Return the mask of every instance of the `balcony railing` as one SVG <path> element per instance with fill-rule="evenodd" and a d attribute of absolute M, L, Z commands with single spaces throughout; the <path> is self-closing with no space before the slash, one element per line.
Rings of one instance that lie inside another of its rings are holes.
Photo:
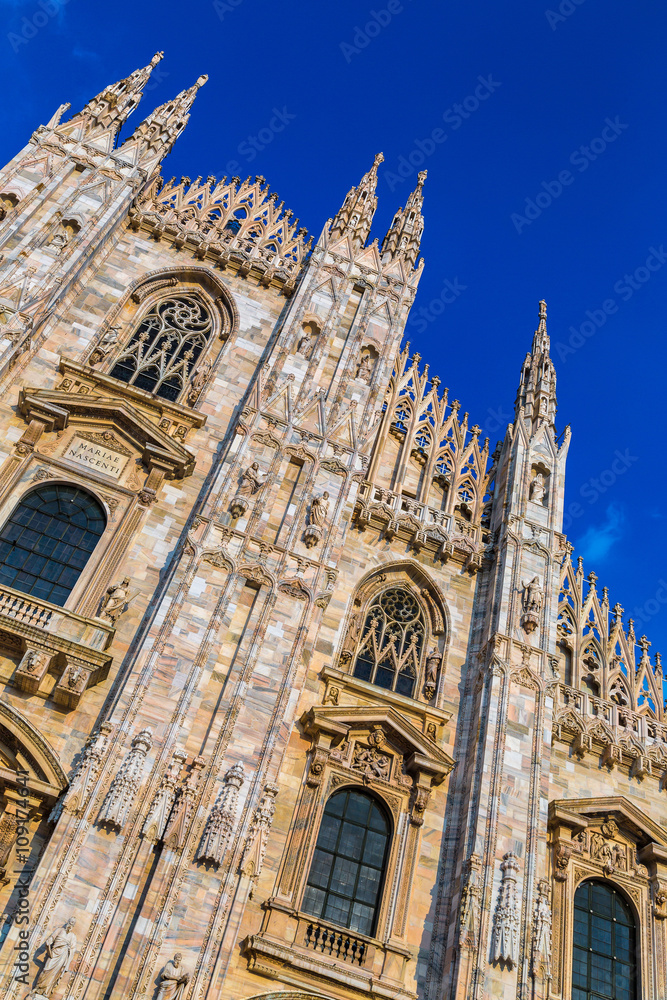
<path fill-rule="evenodd" d="M 65 642 L 101 652 L 107 648 L 114 634 L 113 624 L 95 619 L 85 618 L 61 607 L 9 588 L 0 586 L 0 630 L 21 635 L 26 638 L 30 630 L 37 629 Z"/>
<path fill-rule="evenodd" d="M 365 942 L 344 931 L 334 929 L 314 922 L 307 925 L 304 942 L 306 948 L 350 963 L 354 965 L 363 966 L 365 956 L 368 950 Z"/>

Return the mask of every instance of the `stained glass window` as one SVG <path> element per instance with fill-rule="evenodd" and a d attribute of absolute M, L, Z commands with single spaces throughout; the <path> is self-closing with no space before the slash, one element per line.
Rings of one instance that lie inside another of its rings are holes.
<path fill-rule="evenodd" d="M 409 697 L 413 695 L 419 672 L 424 643 L 425 629 L 423 612 L 419 603 L 408 589 L 395 587 L 384 591 L 372 604 L 367 613 L 356 656 L 353 672 L 355 676 L 384 688 L 394 690 Z"/>
<path fill-rule="evenodd" d="M 588 881 L 579 886 L 575 894 L 572 1000 L 637 1000 L 636 940 L 635 921 L 629 906 L 620 893 L 609 884 L 601 881 Z"/>
<path fill-rule="evenodd" d="M 110 373 L 113 377 L 171 401 L 177 400 L 193 374 L 199 357 L 207 345 L 212 331 L 212 318 L 202 304 L 196 297 L 181 296 L 160 301 L 144 318 L 126 346 L 118 356 Z"/>
<path fill-rule="evenodd" d="M 357 789 L 346 789 L 331 795 L 324 812 L 302 906 L 305 913 L 367 935 L 372 935 L 375 930 L 389 837 L 389 824 L 384 812 L 373 797 Z"/>
<path fill-rule="evenodd" d="M 0 583 L 57 605 L 63 606 L 106 526 L 106 518 L 102 507 L 91 494 L 73 486 L 57 484 L 42 486 L 32 491 L 23 498 L 0 532 Z"/>

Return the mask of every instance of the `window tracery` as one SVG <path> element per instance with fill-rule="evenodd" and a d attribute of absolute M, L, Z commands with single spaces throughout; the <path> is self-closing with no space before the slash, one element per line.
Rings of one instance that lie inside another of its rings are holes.
<path fill-rule="evenodd" d="M 195 402 L 211 367 L 197 362 L 209 344 L 213 329 L 213 321 L 210 313 L 198 297 L 183 294 L 166 298 L 155 304 L 143 318 L 125 346 L 116 357 L 110 375 L 115 378 L 173 402 L 177 401 L 192 380 L 188 398 L 189 403 Z"/>
<path fill-rule="evenodd" d="M 610 884 L 600 880 L 583 882 L 576 890 L 574 902 L 574 920 L 572 1000 L 594 1000 L 599 997 L 614 1000 L 636 1000 L 636 923 L 629 906 L 619 891 Z"/>
<path fill-rule="evenodd" d="M 424 612 L 420 604 L 406 587 L 392 587 L 381 593 L 368 608 L 358 644 L 352 673 L 357 677 L 381 687 L 411 697 L 415 694 L 417 682 L 420 672 L 426 633 Z"/>

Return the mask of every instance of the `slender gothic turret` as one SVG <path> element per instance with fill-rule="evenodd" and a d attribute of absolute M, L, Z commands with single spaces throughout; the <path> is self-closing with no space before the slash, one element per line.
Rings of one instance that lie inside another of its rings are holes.
<path fill-rule="evenodd" d="M 383 153 L 378 153 L 371 168 L 363 177 L 359 185 L 350 189 L 341 208 L 333 221 L 331 232 L 332 239 L 336 239 L 344 234 L 348 234 L 353 241 L 363 246 L 366 244 L 377 205 L 376 187 L 377 183 L 377 168 L 384 159 Z"/>
<path fill-rule="evenodd" d="M 541 423 L 545 421 L 554 425 L 557 407 L 556 396 L 556 375 L 554 366 L 549 353 L 550 344 L 546 326 L 547 310 L 546 302 L 542 300 L 539 304 L 539 323 L 533 339 L 532 350 L 526 356 L 522 369 L 520 383 L 515 406 L 515 414 L 518 419 L 522 412 L 525 419 Z"/>
<path fill-rule="evenodd" d="M 418 185 L 408 198 L 405 209 L 399 208 L 395 215 L 390 228 L 382 244 L 382 259 L 386 260 L 390 258 L 403 257 L 410 267 L 414 266 L 419 250 L 424 224 L 422 213 L 423 199 L 423 185 L 427 175 L 427 171 L 421 171 L 418 175 Z"/>
<path fill-rule="evenodd" d="M 175 98 L 158 107 L 140 124 L 132 135 L 121 147 L 123 154 L 128 156 L 133 162 L 140 162 L 144 167 L 149 163 L 159 161 L 168 153 L 188 122 L 191 109 L 199 89 L 207 82 L 208 77 L 205 73 L 199 77 L 194 85 L 183 91 Z"/>
<path fill-rule="evenodd" d="M 163 53 L 158 51 L 147 66 L 136 70 L 126 78 L 107 87 L 67 121 L 61 124 L 60 119 L 70 105 L 61 105 L 47 127 L 54 128 L 61 136 L 81 141 L 92 142 L 107 151 L 112 149 L 119 131 L 140 102 L 144 89 L 153 69 L 163 59 Z"/>

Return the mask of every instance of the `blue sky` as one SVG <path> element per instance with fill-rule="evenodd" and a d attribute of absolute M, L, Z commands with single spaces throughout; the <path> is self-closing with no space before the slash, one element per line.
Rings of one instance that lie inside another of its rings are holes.
<path fill-rule="evenodd" d="M 381 237 L 416 181 L 417 169 L 427 168 L 423 254 L 427 264 L 408 333 L 412 344 L 495 443 L 512 413 L 520 366 L 536 325 L 538 299 L 547 299 L 552 351 L 558 375 L 559 426 L 572 425 L 566 496 L 568 535 L 604 584 L 654 643 L 651 652 L 667 650 L 667 604 L 660 603 L 667 570 L 663 395 L 667 290 L 667 209 L 664 191 L 667 10 L 651 0 L 506 1 L 342 0 L 330 5 L 262 0 L 197 0 L 186 7 L 171 0 L 116 1 L 112 11 L 81 0 L 0 0 L 4 30 L 0 40 L 0 78 L 4 77 L 3 163 L 64 100 L 78 108 L 95 93 L 164 50 L 155 80 L 131 122 L 208 72 L 186 132 L 165 164 L 164 175 L 263 174 L 308 229 L 316 235 L 381 149 L 385 155 L 378 186 L 379 204 L 372 235 Z"/>

